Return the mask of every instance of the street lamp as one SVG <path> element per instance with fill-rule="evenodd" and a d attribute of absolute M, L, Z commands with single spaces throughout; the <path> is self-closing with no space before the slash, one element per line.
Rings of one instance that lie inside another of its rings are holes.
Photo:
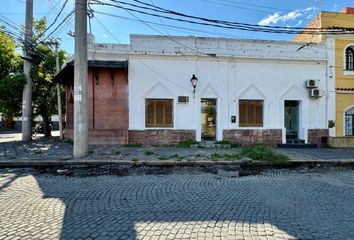
<path fill-rule="evenodd" d="M 195 98 L 195 90 L 197 86 L 198 80 L 198 78 L 194 75 L 196 74 L 193 74 L 191 79 L 191 83 L 194 89 L 193 92 L 193 98 Z"/>

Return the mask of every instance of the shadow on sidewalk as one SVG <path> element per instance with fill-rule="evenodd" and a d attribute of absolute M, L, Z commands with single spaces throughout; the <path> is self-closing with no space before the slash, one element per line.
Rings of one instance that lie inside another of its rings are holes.
<path fill-rule="evenodd" d="M 36 180 L 43 193 L 43 198 L 53 198 L 60 199 L 65 205 L 65 214 L 62 224 L 61 239 L 89 238 L 102 239 L 147 239 L 153 235 L 161 239 L 187 237 L 195 231 L 199 232 L 198 239 L 208 235 L 214 238 L 224 236 L 226 232 L 230 236 L 247 233 L 258 234 L 252 236 L 277 238 L 284 235 L 291 238 L 308 239 L 346 239 L 354 236 L 354 212 L 344 197 L 354 199 L 353 191 L 343 195 L 343 188 L 330 188 L 330 193 L 322 188 L 327 186 L 315 181 L 313 185 L 309 185 L 305 177 L 300 182 L 295 176 L 293 184 L 290 180 L 258 177 L 232 178 L 221 178 L 208 174 L 190 174 L 188 175 L 139 176 L 117 177 L 108 176 L 79 178 L 72 178 L 57 176 L 53 179 L 49 179 L 40 175 L 36 176 Z M 335 203 L 344 203 L 339 207 Z M 348 226 L 342 224 L 348 220 Z"/>

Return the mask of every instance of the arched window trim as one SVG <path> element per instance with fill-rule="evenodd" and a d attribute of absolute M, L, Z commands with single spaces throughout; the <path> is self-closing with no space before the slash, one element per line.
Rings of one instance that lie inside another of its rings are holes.
<path fill-rule="evenodd" d="M 348 46 L 345 50 L 345 70 L 352 71 L 354 71 L 354 52 L 353 45 Z"/>
<path fill-rule="evenodd" d="M 344 136 L 354 136 L 354 105 L 353 105 L 345 109 L 343 113 L 344 117 Z"/>

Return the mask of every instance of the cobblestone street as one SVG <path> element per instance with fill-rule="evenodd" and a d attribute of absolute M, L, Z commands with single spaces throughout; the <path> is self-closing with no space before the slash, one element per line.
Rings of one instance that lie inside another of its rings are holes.
<path fill-rule="evenodd" d="M 354 239 L 354 172 L 350 170 L 306 173 L 297 171 L 273 170 L 260 175 L 237 178 L 224 178 L 217 175 L 204 173 L 185 173 L 169 175 L 154 175 L 119 177 L 115 176 L 73 177 L 40 174 L 32 170 L 1 169 L 0 174 L 0 239 Z"/>

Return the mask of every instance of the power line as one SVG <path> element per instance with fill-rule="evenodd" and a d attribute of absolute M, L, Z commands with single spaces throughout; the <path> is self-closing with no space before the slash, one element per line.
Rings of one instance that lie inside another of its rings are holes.
<path fill-rule="evenodd" d="M 183 86 L 178 85 L 178 84 L 164 76 L 162 74 L 155 70 L 151 67 L 145 63 L 144 62 L 144 61 L 138 58 L 137 60 L 142 64 L 150 71 L 163 79 L 171 83 L 177 87 L 178 87 L 185 90 L 189 91 L 191 91 Z M 98 19 L 98 18 L 95 17 L 96 21 L 100 24 L 100 26 L 104 29 L 119 43 L 120 43 L 120 40 L 103 25 Z M 126 55 L 127 58 L 128 56 L 128 54 L 124 54 Z"/>
<path fill-rule="evenodd" d="M 234 35 L 207 31 L 202 30 L 194 28 L 189 28 L 177 26 L 166 24 L 162 24 L 154 22 L 144 20 L 144 22 L 150 24 L 159 26 L 177 31 L 184 32 L 193 33 L 197 32 L 210 35 L 221 36 L 226 37 L 239 38 L 239 37 Z M 133 18 L 123 16 L 114 14 L 106 13 L 99 11 L 95 10 L 95 13 L 100 14 L 107 16 L 118 18 L 130 21 L 134 21 L 139 22 L 141 23 L 142 22 L 138 20 Z"/>
<path fill-rule="evenodd" d="M 68 1 L 69 0 L 65 0 L 65 1 L 61 8 L 59 12 L 52 23 L 43 31 L 44 32 L 40 34 L 35 40 L 35 41 L 37 40 L 47 32 L 56 22 L 63 11 Z"/>
<path fill-rule="evenodd" d="M 305 30 L 302 28 L 280 27 L 264 26 L 260 25 L 248 24 L 244 23 L 232 22 L 221 20 L 216 20 L 198 17 L 193 16 L 168 10 L 146 3 L 144 3 L 138 0 L 132 0 L 134 1 L 148 6 L 140 6 L 135 4 L 127 3 L 116 0 L 109 0 L 115 4 L 108 3 L 104 3 L 98 0 L 94 0 L 91 4 L 111 6 L 128 11 L 156 17 L 160 17 L 176 21 L 195 24 L 214 27 L 232 29 L 249 31 L 264 32 L 272 33 L 301 34 L 315 34 L 319 35 L 324 34 L 345 34 L 352 33 L 353 29 L 351 28 L 328 28 L 324 29 L 318 28 L 306 28 Z M 185 18 L 196 19 L 205 22 L 201 22 L 193 20 L 184 19 L 168 16 L 162 15 L 158 15 L 156 12 L 172 15 L 177 15 Z M 142 10 L 147 10 L 155 12 L 156 13 L 150 13 Z M 125 7 L 119 4 L 131 6 L 132 7 Z"/>
<path fill-rule="evenodd" d="M 41 42 L 45 42 L 49 37 L 55 33 L 55 31 L 57 31 L 59 27 L 63 25 L 74 13 L 76 11 L 72 10 L 63 20 L 57 27 L 42 40 L 41 41 Z"/>

